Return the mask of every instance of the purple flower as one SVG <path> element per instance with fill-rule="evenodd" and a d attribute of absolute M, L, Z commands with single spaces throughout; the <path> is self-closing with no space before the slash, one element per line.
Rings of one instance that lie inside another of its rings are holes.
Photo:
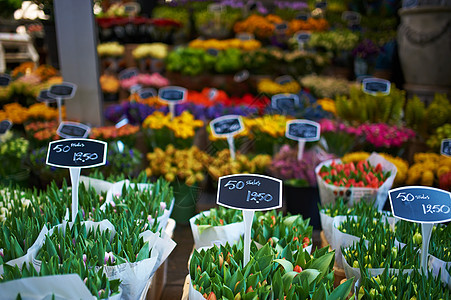
<path fill-rule="evenodd" d="M 3 248 L 1 249 L 0 250 L 0 256 L 3 257 L 4 257 L 4 252 Z"/>
<path fill-rule="evenodd" d="M 83 254 L 82 258 L 85 266 L 86 266 L 87 256 L 86 254 Z"/>

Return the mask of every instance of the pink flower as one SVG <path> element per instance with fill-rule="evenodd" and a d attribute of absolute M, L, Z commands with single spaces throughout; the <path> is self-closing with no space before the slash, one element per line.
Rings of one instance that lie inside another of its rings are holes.
<path fill-rule="evenodd" d="M 105 252 L 104 263 L 105 264 L 109 263 L 108 262 L 109 260 L 112 265 L 115 261 L 115 258 L 113 253 L 111 252 Z"/>
<path fill-rule="evenodd" d="M 168 205 L 164 202 L 160 202 L 160 210 L 165 210 L 167 206 Z"/>
<path fill-rule="evenodd" d="M 4 250 L 2 249 L 0 249 L 0 256 L 3 257 L 4 257 Z"/>
<path fill-rule="evenodd" d="M 83 254 L 82 258 L 85 266 L 86 266 L 87 256 L 86 254 Z"/>

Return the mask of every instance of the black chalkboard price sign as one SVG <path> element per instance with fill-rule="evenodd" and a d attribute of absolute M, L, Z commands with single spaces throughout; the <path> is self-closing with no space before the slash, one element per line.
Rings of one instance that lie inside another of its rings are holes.
<path fill-rule="evenodd" d="M 46 164 L 57 167 L 72 168 L 89 168 L 104 165 L 106 161 L 107 142 L 88 139 L 66 139 L 64 140 L 54 141 L 49 143 Z"/>
<path fill-rule="evenodd" d="M 302 12 L 298 14 L 297 14 L 295 18 L 298 20 L 307 21 L 310 16 L 311 15 L 307 12 Z"/>
<path fill-rule="evenodd" d="M 241 32 L 236 35 L 236 38 L 243 41 L 251 40 L 255 39 L 255 36 L 253 34 L 245 32 Z"/>
<path fill-rule="evenodd" d="M 138 75 L 139 74 L 138 69 L 134 68 L 128 68 L 120 72 L 118 76 L 119 80 L 123 80 L 132 78 Z"/>
<path fill-rule="evenodd" d="M 362 81 L 362 87 L 364 92 L 368 94 L 375 95 L 380 94 L 384 95 L 388 95 L 390 92 L 391 83 L 387 80 L 378 78 L 367 78 Z"/>
<path fill-rule="evenodd" d="M 286 137 L 294 140 L 315 141 L 319 140 L 320 134 L 320 125 L 316 122 L 308 120 L 289 120 L 286 125 Z"/>
<path fill-rule="evenodd" d="M 155 89 L 153 88 L 143 88 L 139 90 L 138 89 L 138 94 L 141 99 L 148 99 L 148 98 L 157 96 L 157 93 Z"/>
<path fill-rule="evenodd" d="M 223 137 L 232 136 L 237 134 L 244 130 L 243 122 L 242 121 L 241 116 L 235 115 L 228 115 L 217 118 L 210 122 L 210 127 L 214 136 L 219 137 Z"/>
<path fill-rule="evenodd" d="M 342 20 L 347 22 L 350 24 L 359 24 L 361 19 L 361 17 L 360 13 L 352 11 L 344 11 L 342 14 Z"/>
<path fill-rule="evenodd" d="M 209 48 L 208 50 L 207 48 L 207 53 L 210 55 L 215 57 L 218 56 L 219 52 L 217 49 L 213 48 Z"/>
<path fill-rule="evenodd" d="M 8 86 L 11 81 L 11 77 L 7 74 L 0 74 L 0 86 Z"/>
<path fill-rule="evenodd" d="M 293 77 L 289 75 L 282 75 L 284 76 L 280 76 L 276 78 L 275 77 L 275 82 L 282 85 L 285 84 L 289 83 L 293 81 L 294 81 Z"/>
<path fill-rule="evenodd" d="M 279 208 L 282 206 L 282 180 L 267 176 L 255 174 L 235 174 L 233 175 L 224 176 L 219 178 L 217 197 L 217 204 L 234 209 L 260 211 Z"/>
<path fill-rule="evenodd" d="M 61 137 L 66 139 L 73 138 L 86 138 L 88 135 L 90 131 L 90 127 L 84 124 L 79 123 L 75 122 L 74 122 L 65 121 L 61 122 L 57 130 L 57 134 Z"/>
<path fill-rule="evenodd" d="M 297 32 L 295 36 L 296 39 L 298 43 L 302 43 L 303 44 L 307 43 L 310 39 L 311 38 L 311 34 L 306 32 Z"/>
<path fill-rule="evenodd" d="M 159 99 L 163 102 L 167 103 L 168 104 L 175 104 L 180 103 L 186 100 L 186 97 L 187 91 L 185 88 L 177 86 L 167 86 L 169 87 L 160 88 L 158 94 Z"/>
<path fill-rule="evenodd" d="M 0 122 L 0 134 L 5 134 L 12 126 L 12 122 L 8 120 L 4 120 Z"/>
<path fill-rule="evenodd" d="M 75 84 L 67 82 L 62 82 L 64 83 L 52 85 L 49 90 L 49 94 L 51 97 L 63 99 L 68 99 L 73 98 L 77 89 L 77 87 Z"/>
<path fill-rule="evenodd" d="M 287 112 L 293 110 L 300 105 L 299 101 L 299 97 L 295 94 L 278 94 L 271 97 L 271 107 L 282 112 Z"/>
<path fill-rule="evenodd" d="M 327 2 L 325 1 L 320 1 L 322 2 L 317 2 L 315 5 L 316 8 L 325 9 L 326 9 L 327 5 Z"/>
<path fill-rule="evenodd" d="M 441 142 L 441 154 L 446 156 L 450 156 L 451 158 L 451 139 L 443 139 Z"/>
<path fill-rule="evenodd" d="M 423 223 L 439 223 L 451 221 L 451 193 L 440 189 L 422 186 L 408 186 L 389 190 L 389 197 L 392 208 L 393 215 L 398 218 L 412 222 Z"/>
<path fill-rule="evenodd" d="M 239 83 L 243 82 L 249 78 L 250 74 L 248 70 L 241 70 L 243 71 L 238 71 L 234 76 L 234 81 Z"/>
<path fill-rule="evenodd" d="M 283 22 L 283 23 L 276 24 L 275 27 L 276 31 L 283 32 L 285 32 L 288 28 L 288 27 L 287 23 Z"/>
<path fill-rule="evenodd" d="M 40 91 L 37 97 L 37 101 L 42 102 L 52 103 L 56 102 L 56 99 L 52 96 L 50 95 L 49 90 L 45 89 Z"/>

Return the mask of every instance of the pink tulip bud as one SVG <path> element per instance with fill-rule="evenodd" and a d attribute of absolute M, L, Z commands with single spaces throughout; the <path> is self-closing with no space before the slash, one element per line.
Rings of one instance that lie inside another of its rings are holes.
<path fill-rule="evenodd" d="M 83 256 L 82 256 L 84 264 L 86 265 L 87 257 L 86 253 L 85 255 L 84 253 Z"/>
<path fill-rule="evenodd" d="M 0 249 L 0 256 L 3 257 L 4 257 L 4 250 L 2 249 Z"/>
<path fill-rule="evenodd" d="M 165 210 L 167 206 L 168 205 L 164 202 L 160 202 L 160 208 L 161 210 Z"/>

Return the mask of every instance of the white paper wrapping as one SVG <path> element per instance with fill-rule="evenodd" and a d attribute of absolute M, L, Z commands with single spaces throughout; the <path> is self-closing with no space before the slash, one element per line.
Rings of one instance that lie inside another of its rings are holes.
<path fill-rule="evenodd" d="M 378 210 L 382 210 L 383 207 L 388 195 L 388 190 L 390 190 L 397 173 L 397 169 L 395 165 L 386 160 L 381 156 L 373 152 L 367 160 L 373 167 L 380 163 L 384 172 L 391 171 L 391 175 L 387 179 L 378 189 L 370 188 L 360 188 L 354 187 L 350 188 L 344 187 L 338 187 L 326 183 L 319 175 L 319 171 L 323 165 L 328 166 L 334 161 L 337 163 L 342 163 L 339 159 L 328 160 L 319 164 L 315 169 L 318 184 L 321 203 L 322 204 L 334 203 L 336 198 L 341 195 L 347 198 L 350 206 L 362 199 L 366 201 L 370 202 L 376 199 L 375 205 L 377 206 Z"/>
<path fill-rule="evenodd" d="M 206 217 L 210 215 L 210 211 L 205 211 L 196 215 L 189 220 L 194 240 L 194 244 L 196 249 L 203 247 L 210 247 L 214 244 L 220 244 L 224 245 L 228 242 L 231 245 L 239 241 L 240 237 L 244 235 L 244 222 L 233 223 L 222 226 L 212 226 L 204 225 L 200 226 L 195 224 L 195 222 L 203 213 Z"/>
<path fill-rule="evenodd" d="M 23 300 L 31 300 L 52 299 L 52 294 L 57 299 L 96 299 L 91 293 L 77 274 L 68 274 L 64 275 L 60 275 L 24 278 L 16 280 L 0 283 L 1 299 L 8 300 L 15 300 L 18 294 L 20 293 Z"/>
<path fill-rule="evenodd" d="M 332 232 L 332 242 L 330 242 L 331 248 L 335 250 L 335 263 L 339 268 L 343 268 L 341 249 L 341 247 L 347 247 L 351 246 L 355 242 L 360 241 L 360 238 L 340 231 L 338 228 L 342 222 L 343 223 L 346 219 L 346 216 L 337 216 L 333 219 Z M 356 219 L 357 219 L 357 216 L 351 216 Z"/>
<path fill-rule="evenodd" d="M 113 183 L 103 180 L 93 178 L 85 176 L 80 176 L 80 184 L 84 183 L 86 187 L 90 187 L 94 188 L 97 193 L 99 194 L 103 192 L 107 192 L 113 185 Z"/>
<path fill-rule="evenodd" d="M 113 202 L 113 196 L 117 196 L 120 197 L 122 193 L 122 189 L 124 185 L 128 188 L 135 188 L 136 184 L 140 191 L 148 190 L 150 194 L 152 189 L 152 184 L 142 183 L 135 184 L 130 182 L 129 180 L 123 180 L 112 184 L 106 195 L 105 203 L 99 208 L 104 211 L 106 205 Z M 171 203 L 168 208 L 165 209 L 162 216 L 158 217 L 157 220 L 159 222 L 158 231 L 166 227 L 169 218 L 172 212 L 174 204 L 174 199 L 172 199 Z M 154 220 L 152 219 L 149 223 L 153 224 Z"/>
<path fill-rule="evenodd" d="M 198 291 L 194 289 L 191 279 L 191 276 L 190 278 L 189 295 L 189 300 L 203 300 L 205 299 L 202 294 Z"/>
<path fill-rule="evenodd" d="M 320 214 L 321 225 L 326 239 L 328 243 L 332 243 L 332 225 L 334 217 L 332 217 L 324 213 L 324 210 L 320 210 L 319 214 Z"/>
<path fill-rule="evenodd" d="M 441 281 L 448 285 L 448 288 L 451 289 L 451 277 L 447 270 L 451 265 L 451 262 L 446 262 L 434 256 L 430 255 L 429 256 L 428 261 L 428 265 L 431 270 L 432 268 L 432 272 L 435 277 L 437 277 L 439 273 L 440 270 L 441 274 Z"/>

